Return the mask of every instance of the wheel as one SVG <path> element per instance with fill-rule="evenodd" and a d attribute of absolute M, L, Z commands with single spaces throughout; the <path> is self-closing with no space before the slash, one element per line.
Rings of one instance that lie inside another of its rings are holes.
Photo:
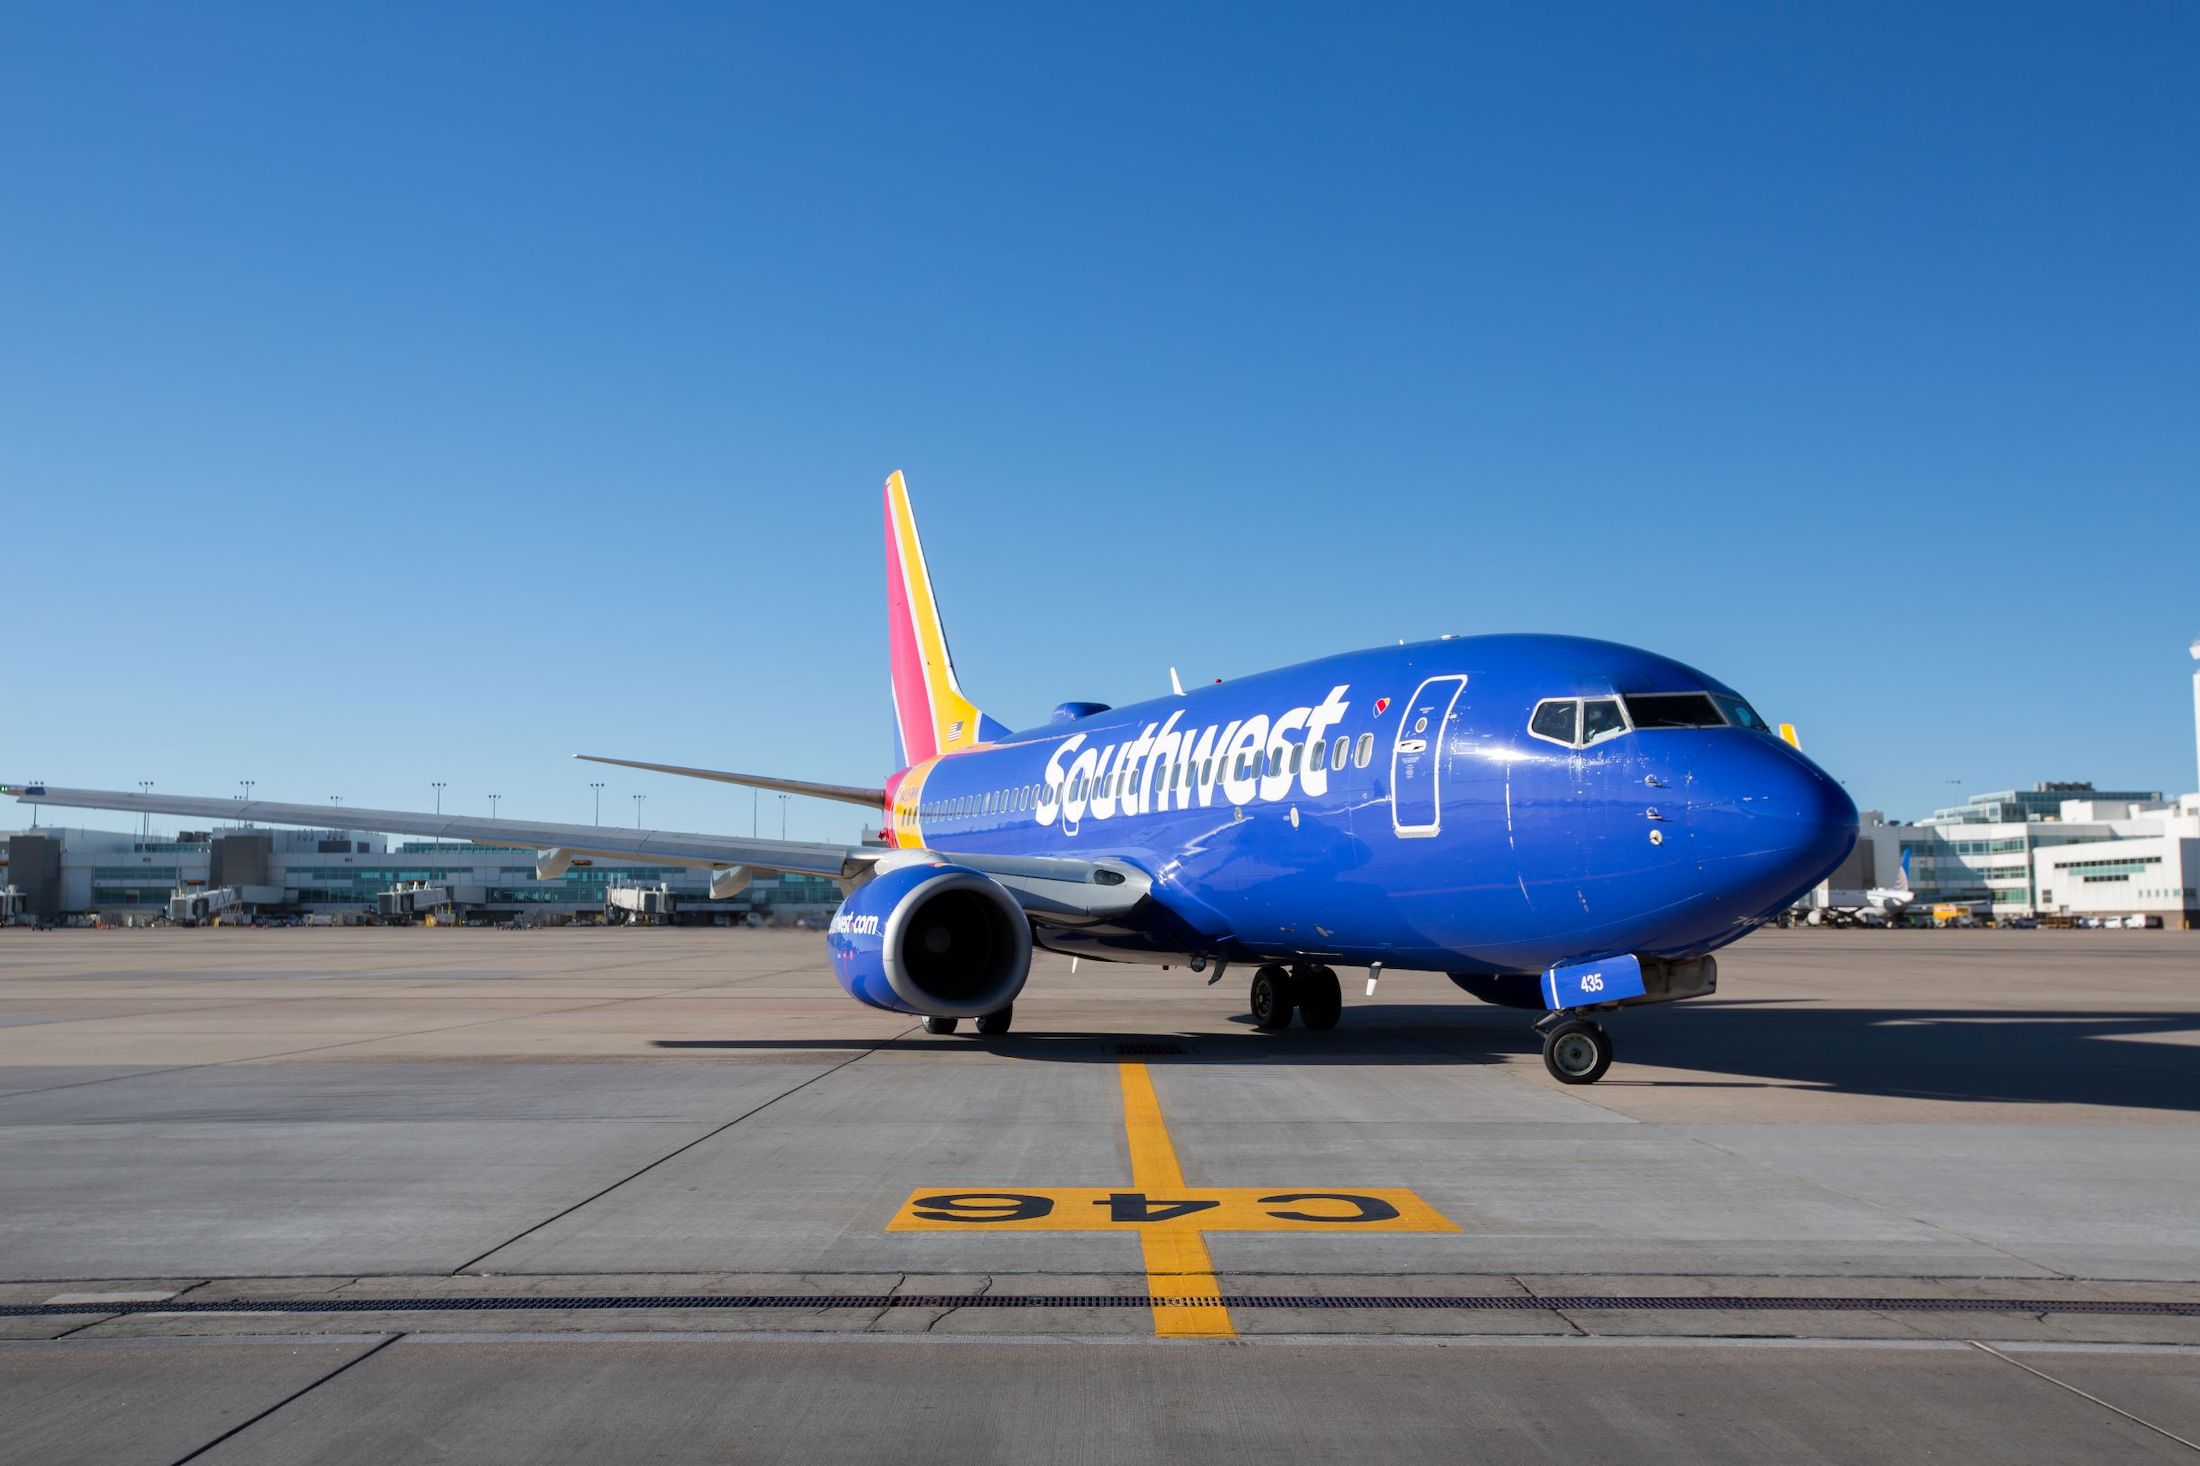
<path fill-rule="evenodd" d="M 1342 996 L 1338 978 L 1334 970 L 1326 966 L 1315 965 L 1297 970 L 1293 975 L 1301 1023 L 1310 1030 L 1332 1030 L 1341 1018 Z"/>
<path fill-rule="evenodd" d="M 1010 1029 L 1013 1017 L 1013 1003 L 992 1013 L 979 1016 L 975 1021 L 976 1031 L 982 1035 L 994 1035 L 1007 1033 Z"/>
<path fill-rule="evenodd" d="M 927 1016 L 922 1019 L 924 1031 L 928 1034 L 940 1035 L 956 1033 L 960 1019 L 950 1017 L 946 1018 Z"/>
<path fill-rule="evenodd" d="M 1289 975 L 1279 966 L 1270 965 L 1259 968 L 1252 980 L 1249 1001 L 1256 1028 L 1266 1031 L 1280 1030 L 1289 1027 L 1294 1006 Z"/>
<path fill-rule="evenodd" d="M 1563 1084 L 1578 1085 L 1594 1083 L 1608 1070 L 1613 1058 L 1613 1047 L 1610 1037 L 1598 1024 L 1582 1019 L 1569 1019 L 1554 1026 L 1544 1036 L 1543 1056 L 1549 1073 Z"/>

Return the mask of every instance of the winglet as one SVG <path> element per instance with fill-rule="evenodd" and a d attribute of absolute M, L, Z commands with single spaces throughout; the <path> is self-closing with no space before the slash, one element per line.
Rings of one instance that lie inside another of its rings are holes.
<path fill-rule="evenodd" d="M 1779 726 L 1779 737 L 1800 752 L 1802 747 L 1794 724 L 1782 722 Z"/>

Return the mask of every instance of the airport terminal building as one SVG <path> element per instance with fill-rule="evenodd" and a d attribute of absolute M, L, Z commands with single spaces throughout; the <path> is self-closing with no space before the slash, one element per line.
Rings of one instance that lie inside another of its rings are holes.
<path fill-rule="evenodd" d="M 1861 905 L 1867 891 L 1894 887 L 1906 858 L 1916 913 L 1938 904 L 1963 906 L 1992 919 L 2151 917 L 2172 928 L 2200 929 L 2200 794 L 2168 801 L 2157 791 L 2100 791 L 2088 783 L 2042 782 L 2029 789 L 1985 792 L 1908 826 L 1867 811 L 1856 849 L 1842 867 L 1802 903 L 1828 911 Z"/>
<path fill-rule="evenodd" d="M 829 913 L 842 897 L 832 882 L 807 876 L 760 876 L 731 899 L 711 900 L 709 870 L 619 858 L 580 859 L 554 879 L 537 878 L 536 850 L 429 841 L 391 842 L 381 835 L 350 831 L 233 827 L 149 837 L 114 831 L 51 827 L 0 835 L 0 888 L 12 890 L 16 919 L 51 923 L 86 916 L 136 923 L 166 917 L 177 899 L 199 895 L 198 913 L 209 916 L 205 893 L 235 893 L 220 906 L 243 916 L 415 917 L 438 912 L 463 919 L 565 922 L 622 913 L 677 922 L 802 919 Z"/>

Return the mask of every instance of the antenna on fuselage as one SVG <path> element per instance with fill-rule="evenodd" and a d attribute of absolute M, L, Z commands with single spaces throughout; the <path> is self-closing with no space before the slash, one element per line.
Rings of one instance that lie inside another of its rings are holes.
<path fill-rule="evenodd" d="M 1173 694 L 1180 697 L 1185 694 L 1178 674 L 1178 669 L 1172 665 L 1169 670 L 1170 681 Z"/>

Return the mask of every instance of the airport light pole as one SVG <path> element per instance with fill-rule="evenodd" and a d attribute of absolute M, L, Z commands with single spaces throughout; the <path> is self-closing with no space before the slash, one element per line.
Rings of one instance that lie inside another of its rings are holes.
<path fill-rule="evenodd" d="M 493 793 L 488 795 L 488 799 L 491 804 L 492 810 L 492 821 L 498 817 L 498 807 L 502 795 Z"/>
<path fill-rule="evenodd" d="M 601 793 L 604 787 L 603 781 L 590 781 L 589 786 L 593 792 L 594 804 L 594 823 L 599 827 L 601 822 Z"/>
<path fill-rule="evenodd" d="M 777 796 L 780 802 L 782 818 L 781 823 L 781 839 L 785 840 L 787 832 L 787 807 L 789 795 L 782 793 Z"/>
<path fill-rule="evenodd" d="M 434 791 L 435 814 L 440 818 L 440 807 L 442 795 L 447 781 L 431 781 L 431 786 Z M 439 830 L 435 842 L 439 849 L 441 843 Z"/>
<path fill-rule="evenodd" d="M 646 795 L 638 793 L 631 796 L 634 801 L 636 810 L 636 828 L 639 832 L 642 827 L 642 808 Z"/>
<path fill-rule="evenodd" d="M 150 827 L 150 810 L 142 813 L 141 843 L 149 843 Z M 154 784 L 153 780 L 139 780 L 141 795 L 148 796 Z M 2196 678 L 2196 684 L 2200 684 L 2200 678 Z M 2200 651 L 2195 653 L 2200 656 Z"/>
<path fill-rule="evenodd" d="M 255 780 L 246 779 L 238 781 L 243 790 L 242 799 L 248 806 L 252 797 L 252 791 L 256 784 Z M 249 821 L 243 818 L 243 812 L 240 810 L 240 825 L 249 829 Z"/>
<path fill-rule="evenodd" d="M 2200 771 L 2200 669 L 2196 669 L 2193 680 L 2195 717 L 2196 759 L 2196 771 Z M 2200 662 L 2200 638 L 2196 638 L 2187 649 L 2194 662 Z"/>

